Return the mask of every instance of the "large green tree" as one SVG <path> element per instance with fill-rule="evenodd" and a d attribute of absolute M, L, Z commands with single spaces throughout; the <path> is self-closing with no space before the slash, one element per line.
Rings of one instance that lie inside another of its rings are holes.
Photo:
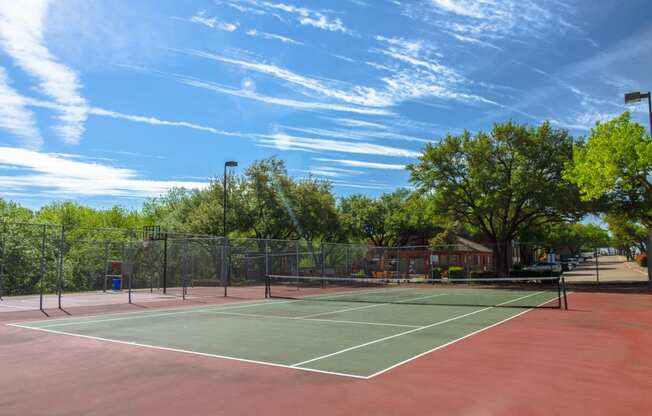
<path fill-rule="evenodd" d="M 436 212 L 430 199 L 420 194 L 413 193 L 406 189 L 400 189 L 391 193 L 384 194 L 376 199 L 361 195 L 355 195 L 343 198 L 340 202 L 339 207 L 340 220 L 350 239 L 373 244 L 377 246 L 416 245 L 426 245 L 430 238 L 445 227 Z"/>
<path fill-rule="evenodd" d="M 592 130 L 586 142 L 577 144 L 574 149 L 572 162 L 567 165 L 565 177 L 579 187 L 583 199 L 589 201 L 601 201 L 607 211 L 616 212 L 632 220 L 652 228 L 652 183 L 649 176 L 652 171 L 652 139 L 647 135 L 643 126 L 631 120 L 630 114 L 626 112 L 621 115 L 605 123 L 598 122 Z"/>
<path fill-rule="evenodd" d="M 448 135 L 437 143 L 428 144 L 418 162 L 408 167 L 412 181 L 420 191 L 431 196 L 442 214 L 478 229 L 493 245 L 496 268 L 499 275 L 507 275 L 509 267 L 509 247 L 513 239 L 526 228 L 535 225 L 579 217 L 581 213 L 577 188 L 562 177 L 563 167 L 571 160 L 573 140 L 566 130 L 553 128 L 547 121 L 536 128 L 507 122 L 495 125 L 489 133 L 481 132 L 473 135 L 467 131 L 460 135 Z"/>

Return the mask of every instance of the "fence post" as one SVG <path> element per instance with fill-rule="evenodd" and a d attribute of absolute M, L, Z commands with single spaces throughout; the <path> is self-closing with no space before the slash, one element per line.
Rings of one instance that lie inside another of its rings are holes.
<path fill-rule="evenodd" d="M 39 302 L 39 309 L 44 312 L 43 301 L 44 286 L 45 274 L 45 257 L 46 235 L 46 225 L 44 225 L 42 229 L 41 253 L 40 274 L 39 287 L 40 285 Z"/>
<path fill-rule="evenodd" d="M 320 243 L 320 271 L 321 283 L 321 287 L 324 288 L 325 284 L 324 280 L 325 274 L 325 250 L 324 243 L 322 240 Z"/>
<path fill-rule="evenodd" d="M 270 262 L 269 255 L 269 240 L 265 239 L 264 250 L 265 272 L 265 298 L 271 297 L 270 296 L 271 292 L 270 287 L 270 267 L 269 260 Z"/>
<path fill-rule="evenodd" d="M 107 275 L 108 277 L 110 271 L 109 268 L 109 241 L 105 241 L 104 260 L 105 266 L 103 280 L 103 292 L 106 292 L 107 288 Z"/>
<path fill-rule="evenodd" d="M 1 302 L 4 291 L 4 281 L 3 283 L 4 278 L 5 256 L 6 256 L 5 245 L 5 239 L 4 241 L 5 236 L 4 233 L 0 236 L 0 300 Z"/>
<path fill-rule="evenodd" d="M 59 245 L 58 268 L 57 272 L 58 300 L 58 308 L 60 309 L 62 308 L 62 304 L 63 278 L 63 266 L 64 262 L 63 260 L 64 256 L 65 244 L 65 226 L 61 224 L 60 240 Z"/>
<path fill-rule="evenodd" d="M 297 240 L 295 244 L 295 257 L 296 269 L 295 267 L 296 276 L 300 276 L 300 263 L 299 244 L 299 240 Z"/>
<path fill-rule="evenodd" d="M 596 280 L 597 285 L 600 285 L 599 272 L 599 266 L 598 253 L 598 249 L 596 248 L 594 252 L 595 262 Z"/>
<path fill-rule="evenodd" d="M 397 245 L 396 250 L 396 257 L 397 261 L 396 270 L 397 275 L 396 276 L 397 280 L 397 284 L 401 285 L 400 284 L 400 279 L 401 275 L 400 270 L 400 246 Z"/>
<path fill-rule="evenodd" d="M 167 276 L 168 254 L 168 234 L 166 231 L 164 234 L 164 243 L 163 264 L 163 294 L 167 294 Z"/>
<path fill-rule="evenodd" d="M 222 275 L 224 294 L 222 295 L 226 298 L 228 294 L 228 290 L 230 275 L 230 242 L 228 237 L 224 237 L 223 254 L 223 277 Z"/>
<path fill-rule="evenodd" d="M 183 253 L 182 260 L 183 264 L 182 283 L 182 297 L 184 301 L 186 299 L 187 289 L 187 281 L 189 270 L 189 266 L 188 239 L 186 237 L 183 244 Z"/>

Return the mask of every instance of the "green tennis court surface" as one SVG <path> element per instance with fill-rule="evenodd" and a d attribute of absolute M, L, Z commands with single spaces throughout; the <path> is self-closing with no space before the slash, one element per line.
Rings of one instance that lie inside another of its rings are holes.
<path fill-rule="evenodd" d="M 461 293 L 444 288 L 396 288 L 389 290 L 356 291 L 356 297 L 363 301 L 337 300 L 341 294 L 324 295 L 287 300 L 274 299 L 245 303 L 214 306 L 30 322 L 12 325 L 30 329 L 163 349 L 259 363 L 361 378 L 370 378 L 415 358 L 526 312 L 534 306 L 546 304 L 555 305 L 559 295 L 553 290 L 537 290 L 518 291 L 469 289 Z"/>

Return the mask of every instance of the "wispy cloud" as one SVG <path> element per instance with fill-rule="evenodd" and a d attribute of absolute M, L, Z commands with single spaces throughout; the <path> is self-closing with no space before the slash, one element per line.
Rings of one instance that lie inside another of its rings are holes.
<path fill-rule="evenodd" d="M 390 45 L 388 49 L 379 50 L 384 54 L 401 62 L 403 66 L 393 70 L 391 76 L 382 77 L 380 81 L 384 84 L 384 88 L 355 85 L 340 81 L 319 79 L 299 74 L 288 69 L 271 64 L 247 59 L 234 58 L 197 50 L 186 51 L 192 55 L 236 66 L 245 70 L 253 71 L 273 77 L 301 88 L 307 96 L 309 92 L 317 93 L 318 97 L 335 99 L 346 103 L 363 107 L 391 107 L 400 102 L 425 97 L 435 97 L 476 103 L 497 104 L 493 101 L 477 95 L 457 90 L 467 81 L 453 70 L 429 58 L 435 54 L 430 47 L 423 46 L 423 42 L 411 42 L 400 39 L 378 37 L 377 39 Z"/>
<path fill-rule="evenodd" d="M 86 112 L 90 115 L 111 118 L 152 125 L 182 127 L 206 132 L 220 136 L 228 136 L 241 137 L 241 133 L 228 132 L 211 127 L 185 121 L 175 121 L 165 120 L 155 117 L 121 113 L 97 107 L 88 107 Z M 26 98 L 25 103 L 30 106 L 55 110 L 60 109 L 60 105 L 56 103 Z"/>
<path fill-rule="evenodd" d="M 334 18 L 329 16 L 324 12 L 310 9 L 303 7 L 298 7 L 290 4 L 280 3 L 273 3 L 265 1 L 255 0 L 247 0 L 246 2 L 259 10 L 265 10 L 275 12 L 280 12 L 292 16 L 300 25 L 309 26 L 332 32 L 339 32 L 349 34 L 353 33 L 344 24 L 340 18 Z"/>
<path fill-rule="evenodd" d="M 361 140 L 371 140 L 373 141 L 378 139 L 397 140 L 412 142 L 429 143 L 431 140 L 388 131 L 368 130 L 332 130 L 309 127 L 302 127 L 280 126 L 283 128 L 290 130 L 331 138 L 341 138 L 358 141 Z"/>
<path fill-rule="evenodd" d="M 504 0 L 498 1 L 476 0 L 427 0 L 423 1 L 408 2 L 404 4 L 403 13 L 407 16 L 430 24 L 438 28 L 443 28 L 469 39 L 508 39 L 512 41 L 520 40 L 524 36 L 539 38 L 545 38 L 547 34 L 555 32 L 561 34 L 571 31 L 581 32 L 581 28 L 571 23 L 569 19 L 573 17 L 573 8 L 569 6 L 561 7 L 559 2 L 538 2 L 530 0 Z M 489 42 L 485 46 L 495 46 Z"/>
<path fill-rule="evenodd" d="M 121 168 L 103 164 L 86 162 L 73 158 L 60 155 L 35 151 L 21 148 L 7 147 L 0 147 L 0 166 L 7 166 L 19 168 L 19 173 L 9 176 L 0 176 L 0 187 L 12 192 L 35 190 L 42 194 L 46 193 L 63 197 L 96 196 L 135 197 L 141 198 L 158 196 L 175 187 L 202 188 L 208 185 L 203 182 L 154 180 L 144 178 L 137 172 L 130 169 Z"/>
<path fill-rule="evenodd" d="M 27 107 L 27 100 L 17 92 L 10 86 L 8 77 L 4 68 L 0 67 L 0 127 L 8 130 L 21 139 L 27 147 L 35 149 L 39 147 L 43 142 L 33 114 Z"/>
<path fill-rule="evenodd" d="M 259 31 L 255 29 L 245 31 L 246 35 L 253 37 L 260 37 L 265 39 L 274 40 L 280 41 L 284 43 L 298 45 L 303 45 L 304 43 L 295 40 L 285 36 Z"/>
<path fill-rule="evenodd" d="M 248 70 L 253 71 L 275 77 L 282 80 L 320 94 L 326 97 L 337 99 L 354 105 L 373 107 L 382 107 L 392 105 L 391 101 L 377 93 L 373 88 L 361 87 L 354 87 L 351 91 L 347 91 L 328 85 L 323 81 L 314 78 L 301 75 L 284 68 L 279 67 L 275 65 L 247 60 L 231 58 L 224 56 L 196 50 L 192 50 L 188 53 L 201 57 L 233 65 Z"/>
<path fill-rule="evenodd" d="M 300 110 L 317 111 L 333 111 L 354 113 L 372 115 L 390 115 L 393 113 L 386 110 L 374 108 L 315 102 L 302 101 L 285 98 L 268 96 L 256 92 L 233 88 L 216 83 L 208 81 L 182 77 L 177 77 L 178 81 L 184 84 L 195 87 L 235 96 L 254 100 L 270 104 L 288 107 Z"/>
<path fill-rule="evenodd" d="M 383 163 L 360 161 L 358 160 L 342 159 L 316 158 L 314 159 L 321 162 L 330 162 L 345 166 L 363 168 L 373 169 L 388 170 L 404 170 L 407 165 L 401 164 L 395 164 Z"/>
<path fill-rule="evenodd" d="M 412 150 L 374 144 L 363 142 L 351 142 L 293 136 L 283 133 L 278 133 L 269 135 L 258 135 L 258 142 L 263 145 L 272 146 L 280 150 L 306 150 L 314 152 L 322 152 L 329 151 L 345 153 L 360 154 L 379 155 L 391 157 L 402 157 L 411 158 L 418 157 L 420 153 Z"/>
<path fill-rule="evenodd" d="M 232 23 L 224 22 L 219 19 L 215 16 L 209 17 L 207 16 L 205 11 L 201 11 L 187 20 L 191 22 L 203 25 L 210 28 L 222 30 L 230 32 L 237 30 L 239 26 L 239 22 Z"/>
<path fill-rule="evenodd" d="M 40 92 L 56 101 L 60 105 L 61 113 L 58 118 L 61 124 L 54 128 L 59 136 L 69 143 L 77 143 L 85 131 L 86 111 L 86 101 L 80 94 L 81 84 L 76 73 L 71 69 L 56 60 L 44 44 L 45 21 L 47 14 L 49 2 L 45 0 L 34 0 L 18 4 L 11 2 L 0 2 L 0 44 L 7 54 L 14 59 L 18 66 L 30 75 L 38 80 Z"/>
<path fill-rule="evenodd" d="M 349 127 L 358 127 L 365 128 L 380 129 L 384 130 L 388 128 L 386 125 L 362 120 L 347 118 L 327 118 L 338 124 Z"/>
<path fill-rule="evenodd" d="M 348 169 L 326 166 L 316 165 L 318 166 L 313 166 L 309 169 L 292 169 L 313 176 L 319 176 L 327 178 L 341 178 L 364 174 L 364 172 L 358 170 Z"/>

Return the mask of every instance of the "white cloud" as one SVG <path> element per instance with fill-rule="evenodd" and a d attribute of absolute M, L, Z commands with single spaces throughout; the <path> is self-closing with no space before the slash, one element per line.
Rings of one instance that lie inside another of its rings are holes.
<path fill-rule="evenodd" d="M 477 19 L 481 19 L 487 17 L 482 9 L 482 5 L 483 3 L 475 1 L 457 0 L 431 0 L 434 5 L 446 11 L 463 16 L 476 18 Z"/>
<path fill-rule="evenodd" d="M 201 11 L 194 16 L 189 19 L 191 22 L 200 24 L 206 26 L 210 28 L 223 30 L 225 31 L 232 32 L 238 29 L 240 23 L 230 23 L 224 22 L 220 20 L 215 16 L 211 17 L 206 17 L 205 11 Z"/>
<path fill-rule="evenodd" d="M 39 91 L 57 102 L 60 106 L 61 113 L 58 118 L 61 124 L 55 127 L 56 132 L 68 143 L 78 143 L 85 130 L 84 124 L 86 120 L 86 101 L 80 94 L 81 85 L 75 72 L 71 69 L 57 61 L 44 44 L 45 21 L 47 14 L 49 2 L 45 0 L 23 0 L 19 5 L 14 2 L 0 2 L 0 44 L 7 54 L 12 57 L 21 68 L 39 81 Z"/>
<path fill-rule="evenodd" d="M 328 178 L 337 178 L 348 177 L 356 175 L 360 175 L 365 172 L 351 169 L 345 169 L 333 167 L 325 166 L 313 166 L 308 170 L 298 169 L 294 169 L 296 170 L 314 176 L 320 176 Z"/>
<path fill-rule="evenodd" d="M 153 125 L 182 127 L 206 132 L 221 136 L 229 136 L 242 137 L 240 133 L 229 132 L 185 121 L 175 121 L 163 120 L 155 117 L 129 114 L 122 113 L 97 107 L 88 107 L 86 112 L 90 115 L 106 117 Z M 55 103 L 27 98 L 25 101 L 27 105 L 35 107 L 56 110 L 60 109 L 59 105 Z"/>
<path fill-rule="evenodd" d="M 387 126 L 379 123 L 370 122 L 356 119 L 344 118 L 331 118 L 331 120 L 338 124 L 350 127 L 356 127 L 378 129 L 382 129 L 384 130 L 388 128 Z"/>
<path fill-rule="evenodd" d="M 325 82 L 314 78 L 304 76 L 283 68 L 274 65 L 246 60 L 231 58 L 206 52 L 193 50 L 188 52 L 193 55 L 233 65 L 248 70 L 269 75 L 301 87 L 318 93 L 326 97 L 337 99 L 347 103 L 361 106 L 374 107 L 383 107 L 393 104 L 389 98 L 378 93 L 375 89 L 366 87 L 355 86 L 349 91 L 342 90 L 326 84 Z"/>
<path fill-rule="evenodd" d="M 329 130 L 317 128 L 304 128 L 298 127 L 280 126 L 286 129 L 330 138 L 342 138 L 350 140 L 375 140 L 380 139 L 397 140 L 413 142 L 429 143 L 431 140 L 406 135 L 387 131 L 367 130 Z"/>
<path fill-rule="evenodd" d="M 507 39 L 513 42 L 524 42 L 523 37 L 531 37 L 543 39 L 554 33 L 564 34 L 569 31 L 582 32 L 581 28 L 569 22 L 568 18 L 573 18 L 574 7 L 565 3 L 557 2 L 540 2 L 532 0 L 429 0 L 423 1 L 406 3 L 403 8 L 403 14 L 413 19 L 425 22 L 439 29 L 443 28 L 469 39 Z M 487 42 L 484 46 L 496 47 Z"/>
<path fill-rule="evenodd" d="M 255 0 L 247 0 L 248 3 L 258 8 L 258 10 L 279 11 L 291 15 L 302 25 L 315 27 L 320 29 L 334 32 L 338 32 L 350 34 L 352 33 L 343 23 L 340 18 L 333 18 L 328 16 L 323 12 L 310 9 L 282 3 L 273 3 L 265 1 Z M 279 16 L 282 21 L 284 19 Z"/>
<path fill-rule="evenodd" d="M 357 160 L 339 159 L 317 158 L 315 160 L 322 162 L 331 162 L 346 166 L 364 168 L 386 170 L 404 170 L 407 166 L 403 164 L 396 164 L 382 163 L 361 161 Z"/>
<path fill-rule="evenodd" d="M 379 155 L 393 157 L 404 157 L 411 158 L 418 157 L 421 153 L 410 150 L 363 142 L 350 142 L 292 136 L 284 133 L 277 133 L 270 135 L 258 135 L 260 144 L 268 146 L 273 146 L 282 150 L 306 150 L 314 152 L 320 152 L 329 151 L 345 153 Z"/>
<path fill-rule="evenodd" d="M 26 99 L 10 87 L 8 77 L 4 68 L 0 67 L 0 127 L 8 130 L 18 137 L 30 148 L 38 148 L 43 142 L 33 114 L 27 107 L 28 103 Z"/>
<path fill-rule="evenodd" d="M 354 113 L 372 115 L 390 115 L 393 113 L 386 110 L 374 108 L 343 105 L 326 103 L 301 101 L 264 95 L 255 92 L 232 88 L 208 81 L 194 79 L 181 77 L 175 77 L 178 81 L 187 85 L 244 98 L 250 99 L 270 104 L 279 105 L 301 110 L 318 111 L 333 111 Z"/>
<path fill-rule="evenodd" d="M 245 32 L 248 36 L 255 37 L 261 37 L 265 39 L 275 40 L 280 41 L 284 43 L 299 45 L 303 45 L 303 43 L 287 37 L 280 35 L 264 32 L 259 31 L 254 29 L 252 29 Z"/>
<path fill-rule="evenodd" d="M 175 181 L 166 181 L 143 179 L 138 172 L 128 169 L 115 167 L 103 164 L 86 162 L 55 154 L 43 153 L 27 149 L 8 147 L 0 147 L 0 167 L 8 166 L 17 168 L 24 172 L 9 176 L 0 176 L 0 186 L 4 189 L 16 192 L 38 189 L 38 193 L 47 193 L 68 197 L 91 196 L 140 197 L 153 197 L 161 195 L 173 187 L 200 188 L 207 186 L 205 182 Z"/>

